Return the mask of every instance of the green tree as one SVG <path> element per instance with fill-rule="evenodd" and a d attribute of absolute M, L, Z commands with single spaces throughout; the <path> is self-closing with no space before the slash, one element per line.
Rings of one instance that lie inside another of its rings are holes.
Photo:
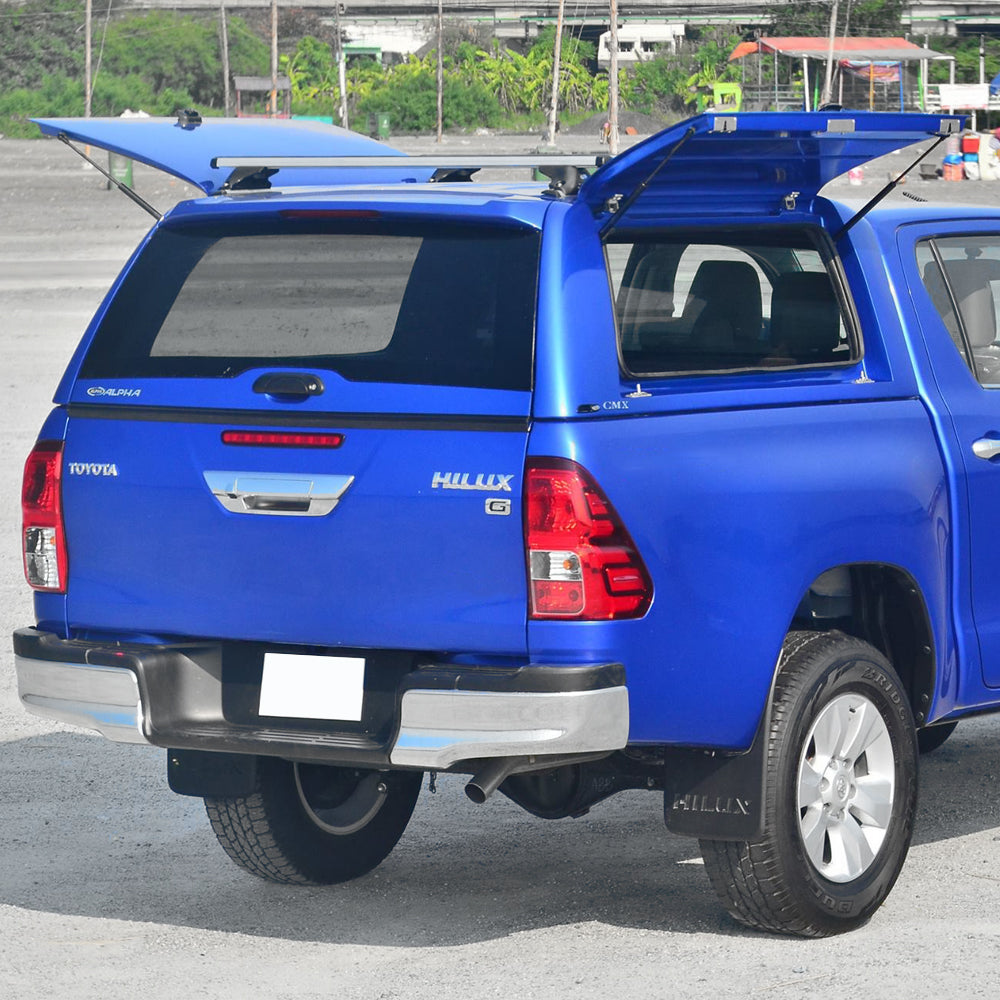
<path fill-rule="evenodd" d="M 736 36 L 714 34 L 701 42 L 694 54 L 693 60 L 695 67 L 685 81 L 685 102 L 700 111 L 712 100 L 713 88 L 715 83 L 738 80 L 739 70 L 729 62 L 729 55 L 739 40 Z"/>
<path fill-rule="evenodd" d="M 561 45 L 561 63 L 577 64 L 585 66 L 594 65 L 596 61 L 596 49 L 594 45 L 564 30 Z M 547 57 L 551 63 L 554 53 L 555 34 L 556 30 L 554 25 L 550 25 L 541 30 L 529 50 L 529 54 L 534 54 L 538 57 Z"/>
<path fill-rule="evenodd" d="M 686 66 L 676 58 L 657 57 L 637 64 L 629 69 L 627 75 L 620 83 L 621 102 L 624 107 L 647 114 L 660 115 L 682 111 L 687 98 L 687 84 L 690 75 Z"/>
<path fill-rule="evenodd" d="M 217 20 L 204 21 L 170 11 L 153 11 L 111 22 L 105 35 L 100 73 L 118 77 L 138 76 L 148 81 L 155 95 L 168 88 L 187 93 L 196 104 L 212 107 L 221 105 L 223 85 Z M 229 27 L 231 41 L 230 60 L 233 74 L 264 72 L 269 58 L 265 43 L 251 34 L 236 18 L 232 18 Z"/>
<path fill-rule="evenodd" d="M 932 49 L 955 57 L 955 81 L 961 83 L 977 83 L 979 79 L 979 35 L 967 35 L 947 38 L 943 36 L 934 39 Z M 1000 38 L 989 36 L 985 37 L 985 75 L 988 82 L 1000 71 Z M 930 63 L 930 81 L 936 83 L 948 82 L 950 78 L 949 62 L 941 60 Z"/>
<path fill-rule="evenodd" d="M 83 29 L 85 14 L 83 0 L 29 0 L 20 5 L 4 4 L 0 18 L 0 88 L 10 91 L 40 86 L 46 76 L 60 74 L 67 78 L 82 74 L 84 63 Z"/>
<path fill-rule="evenodd" d="M 903 0 L 855 0 L 851 3 L 841 2 L 838 14 L 837 34 L 857 36 L 897 36 L 903 33 L 901 19 L 905 4 Z M 814 0 L 793 0 L 773 6 L 771 27 L 769 33 L 778 37 L 793 36 L 828 36 L 832 9 L 832 0 L 821 2 Z"/>
<path fill-rule="evenodd" d="M 413 57 L 385 72 L 380 80 L 368 79 L 364 94 L 357 99 L 357 112 L 361 115 L 373 116 L 382 113 L 389 114 L 394 129 L 401 131 L 430 131 L 436 127 L 437 107 L 436 53 L 423 60 Z M 479 81 L 465 78 L 456 73 L 446 75 L 443 92 L 443 123 L 446 128 L 499 125 L 500 109 L 494 94 Z"/>
<path fill-rule="evenodd" d="M 299 41 L 293 54 L 281 57 L 281 69 L 288 77 L 291 83 L 293 108 L 305 104 L 311 106 L 313 102 L 324 99 L 331 101 L 339 97 L 337 66 L 330 46 L 311 35 L 307 35 Z"/>

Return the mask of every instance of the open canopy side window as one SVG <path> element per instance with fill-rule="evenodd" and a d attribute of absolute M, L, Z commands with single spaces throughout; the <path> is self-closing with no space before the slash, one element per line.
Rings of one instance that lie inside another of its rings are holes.
<path fill-rule="evenodd" d="M 963 119 L 941 115 L 839 112 L 754 113 L 728 115 L 704 114 L 660 132 L 607 162 L 583 183 L 578 197 L 596 214 L 608 220 L 621 211 L 628 226 L 658 225 L 680 218 L 723 216 L 733 218 L 779 214 L 808 203 L 828 181 L 874 158 L 915 143 L 959 131 Z"/>
<path fill-rule="evenodd" d="M 671 375 L 766 370 L 849 364 L 860 359 L 860 342 L 828 242 L 816 227 L 777 227 L 768 233 L 756 228 L 741 233 L 731 229 L 621 235 L 607 246 L 609 273 L 615 297 L 622 367 L 631 377 L 646 379 Z"/>

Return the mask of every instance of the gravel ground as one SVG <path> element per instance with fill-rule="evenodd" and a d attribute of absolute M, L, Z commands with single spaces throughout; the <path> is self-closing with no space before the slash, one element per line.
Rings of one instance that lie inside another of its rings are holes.
<path fill-rule="evenodd" d="M 18 707 L 9 642 L 0 642 L 0 996 L 18 1000 L 53 997 L 162 1000 L 195 997 L 467 1000 L 471 997 L 676 998 L 997 997 L 1000 932 L 1000 804 L 997 797 L 999 719 L 968 720 L 945 747 L 923 761 L 921 805 L 910 858 L 890 899 L 866 928 L 844 938 L 813 941 L 786 940 L 745 931 L 721 913 L 692 843 L 665 832 L 658 796 L 631 792 L 599 805 L 583 819 L 547 823 L 524 814 L 500 795 L 477 808 L 461 792 L 462 778 L 444 777 L 435 796 L 425 793 L 397 851 L 374 873 L 346 886 L 319 890 L 272 886 L 232 867 L 215 843 L 200 803 L 168 792 L 161 751 L 116 745 L 83 732 L 33 719 Z M 0 634 L 33 621 L 30 598 L 21 576 L 18 535 L 20 470 L 58 379 L 90 314 L 150 220 L 56 143 L 0 140 L 0 386 L 5 431 L 0 442 Z M 1000 184 L 911 181 L 906 190 L 940 201 L 1000 202 Z M 136 189 L 161 209 L 191 192 L 182 184 L 136 166 Z M 862 188 L 835 181 L 835 194 L 868 197 L 896 159 L 870 168 Z M 448 138 L 450 148 L 487 149 L 492 140 Z M 504 152 L 537 145 L 537 140 L 506 138 Z M 435 149 L 431 140 L 398 141 L 416 152 Z"/>

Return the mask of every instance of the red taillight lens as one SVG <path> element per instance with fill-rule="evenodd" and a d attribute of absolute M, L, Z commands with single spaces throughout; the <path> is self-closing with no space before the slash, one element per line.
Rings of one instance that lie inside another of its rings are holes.
<path fill-rule="evenodd" d="M 273 447 L 308 448 L 339 448 L 343 443 L 344 435 L 337 433 L 302 433 L 264 432 L 225 430 L 221 436 L 222 442 L 227 445 Z"/>
<path fill-rule="evenodd" d="M 532 617 L 589 620 L 604 620 L 641 617 L 648 610 L 652 597 L 652 584 L 643 562 L 620 518 L 589 474 L 574 462 L 558 459 L 532 459 L 527 469 L 525 480 L 526 537 Z"/>
<path fill-rule="evenodd" d="M 68 560 L 61 501 L 62 442 L 45 441 L 37 444 L 26 461 L 22 487 L 22 512 L 23 520 L 22 539 L 25 577 L 30 586 L 37 590 L 53 592 L 65 592 Z"/>

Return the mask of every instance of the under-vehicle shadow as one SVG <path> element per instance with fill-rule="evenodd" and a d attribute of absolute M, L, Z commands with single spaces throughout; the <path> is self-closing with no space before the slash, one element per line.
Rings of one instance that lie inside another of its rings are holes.
<path fill-rule="evenodd" d="M 81 733 L 55 733 L 0 745 L 0 848 L 8 873 L 0 887 L 0 904 L 53 913 L 138 921 L 306 941 L 415 947 L 456 945 L 495 939 L 531 929 L 595 921 L 629 929 L 747 934 L 724 914 L 707 881 L 695 842 L 669 835 L 663 826 L 660 795 L 631 791 L 601 804 L 582 819 L 549 822 L 532 818 L 499 794 L 477 807 L 462 795 L 463 776 L 442 776 L 437 796 L 424 789 L 410 825 L 393 854 L 374 873 L 345 885 L 317 888 L 272 885 L 253 878 L 232 865 L 215 842 L 199 800 L 176 796 L 165 787 L 165 753 L 120 746 Z M 1000 719 L 964 722 L 946 746 L 922 759 L 922 796 L 914 844 L 929 844 L 1000 826 L 1000 807 L 991 792 L 996 772 Z"/>

